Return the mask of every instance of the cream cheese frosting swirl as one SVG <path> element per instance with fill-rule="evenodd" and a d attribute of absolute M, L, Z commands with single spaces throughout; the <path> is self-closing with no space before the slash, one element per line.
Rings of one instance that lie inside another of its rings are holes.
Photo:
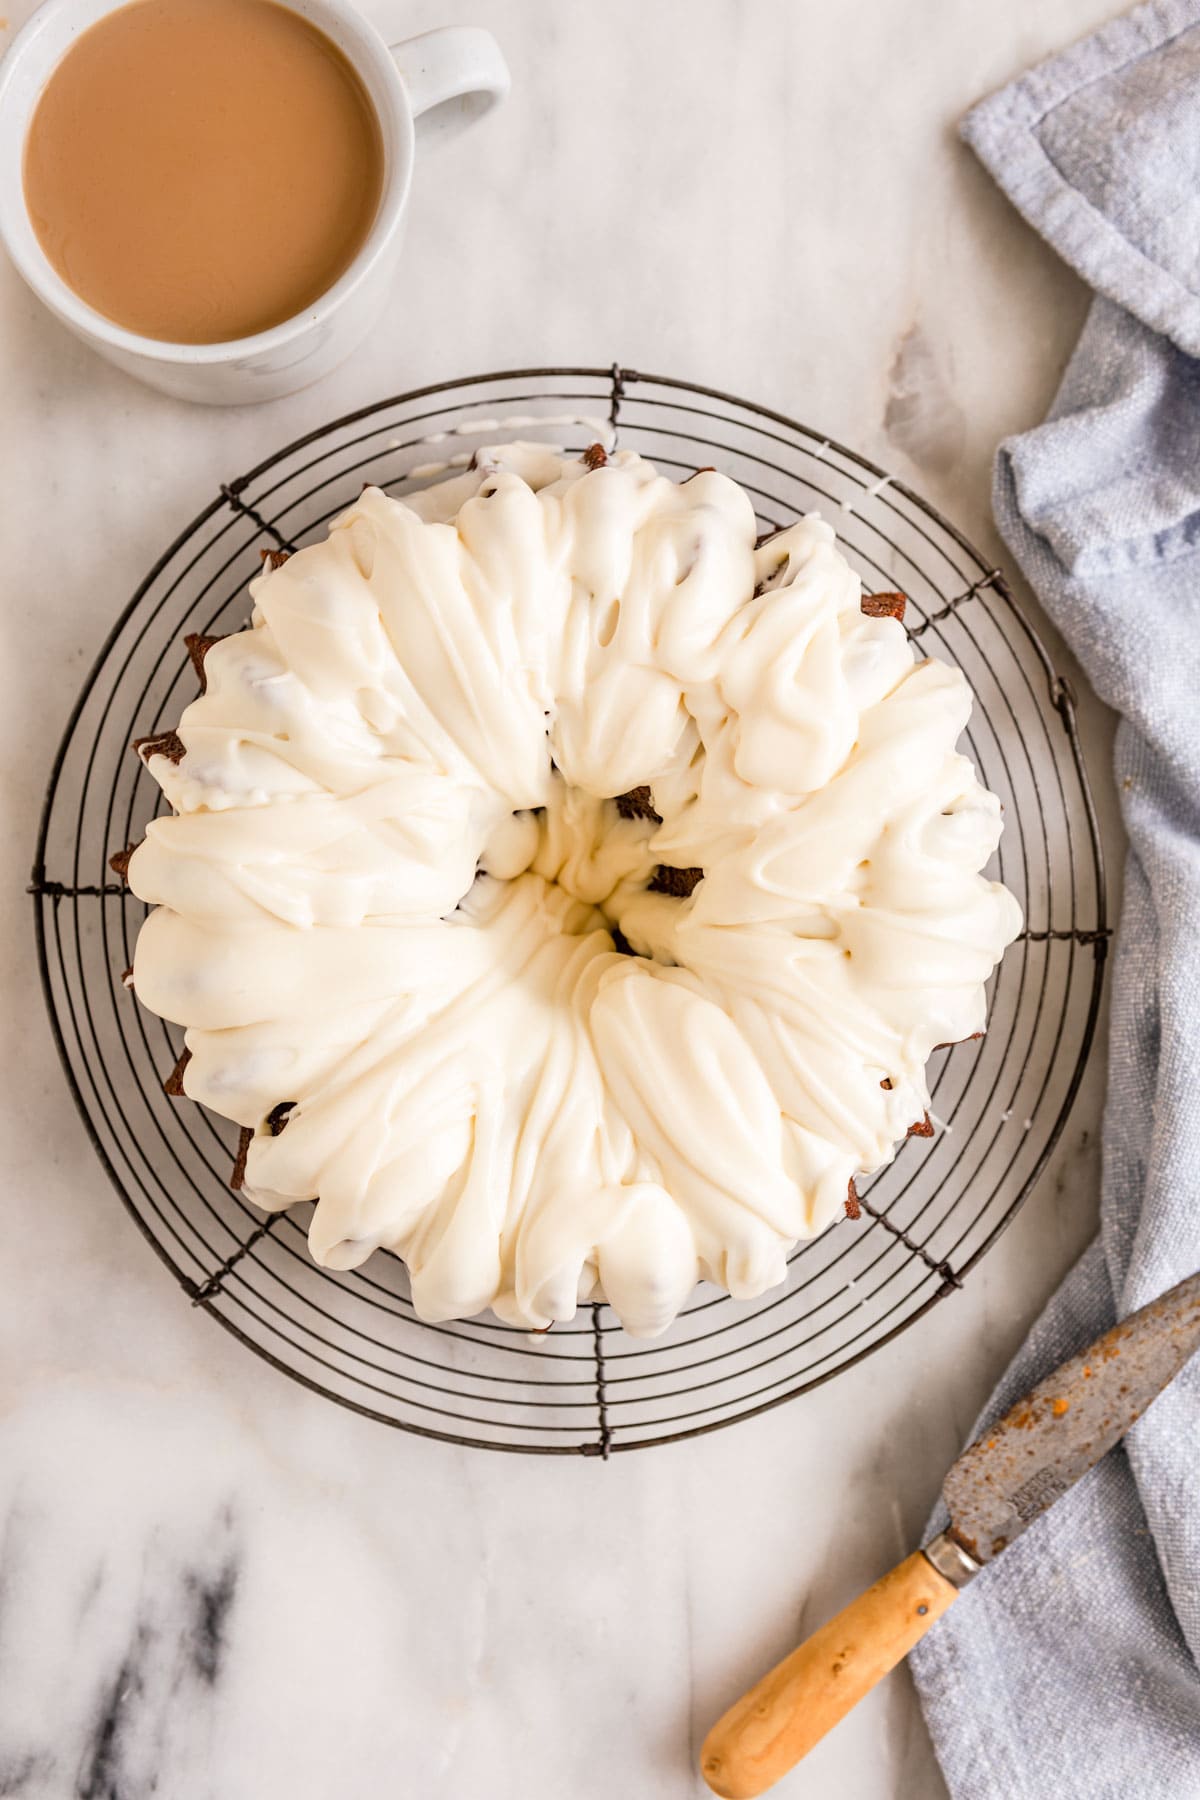
<path fill-rule="evenodd" d="M 153 821 L 129 865 L 130 886 L 152 908 L 138 939 L 133 986 L 150 1010 L 186 1027 L 185 1093 L 251 1131 L 245 1192 L 267 1210 L 316 1199 L 308 1240 L 318 1263 L 349 1269 L 383 1246 L 405 1259 L 418 1314 L 438 1321 L 484 1310 L 535 1330 L 571 1318 L 579 1301 L 605 1296 L 630 1332 L 653 1335 L 667 1326 L 700 1278 L 748 1298 L 783 1280 L 788 1250 L 839 1215 L 852 1177 L 882 1166 L 929 1103 L 923 1068 L 933 1048 L 983 1029 L 986 980 L 1021 923 L 1015 899 L 980 873 L 1000 838 L 1000 807 L 956 748 L 972 703 L 963 674 L 917 653 L 898 621 L 863 615 L 860 585 L 821 518 L 808 516 L 760 545 L 745 491 L 715 471 L 676 484 L 627 451 L 594 469 L 533 445 L 483 451 L 471 471 L 402 501 L 368 488 L 317 543 L 255 580 L 252 624 L 206 651 L 204 694 L 183 712 L 174 754 L 143 752 L 174 813 Z M 661 867 L 703 872 L 688 895 L 662 891 Z M 632 810 L 617 799 L 647 787 L 652 803 Z"/>

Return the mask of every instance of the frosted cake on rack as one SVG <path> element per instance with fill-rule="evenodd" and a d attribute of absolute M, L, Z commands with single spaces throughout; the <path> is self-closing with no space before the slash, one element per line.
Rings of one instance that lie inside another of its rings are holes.
<path fill-rule="evenodd" d="M 749 496 L 714 470 L 675 484 L 633 453 L 577 459 L 519 443 L 479 453 L 471 470 L 400 501 L 368 488 L 317 544 L 271 562 L 254 583 L 251 629 L 191 646 L 204 689 L 172 730 L 137 747 L 173 809 L 119 865 L 151 911 L 139 935 L 132 981 L 141 1004 L 186 1028 L 186 1052 L 168 1085 L 243 1127 L 236 1179 L 268 1211 L 315 1199 L 308 1241 L 318 1263 L 349 1269 L 383 1246 L 406 1261 L 418 1313 L 439 1321 L 492 1308 L 503 1320 L 540 1330 L 602 1296 L 635 1334 L 663 1331 L 701 1278 L 748 1298 L 783 1280 L 789 1249 L 856 1207 L 854 1177 L 884 1165 L 911 1129 L 928 1129 L 925 1064 L 933 1048 L 983 1030 L 986 980 L 1021 923 L 1012 894 L 980 873 L 1000 839 L 1000 807 L 956 748 L 972 704 L 962 673 L 914 652 L 898 596 L 864 596 L 827 523 L 810 516 L 759 543 Z"/>

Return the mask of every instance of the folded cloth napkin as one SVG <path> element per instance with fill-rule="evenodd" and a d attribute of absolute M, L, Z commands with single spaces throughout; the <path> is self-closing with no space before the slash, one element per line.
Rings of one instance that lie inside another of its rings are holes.
<path fill-rule="evenodd" d="M 1130 844 L 1113 974 L 1100 1236 L 1054 1297 L 976 1428 L 1095 1335 L 1200 1265 L 1200 0 L 1152 0 L 981 104 L 965 120 L 962 133 L 1019 210 L 1097 292 L 1048 421 L 1001 446 L 995 471 L 994 512 L 1005 541 L 1102 698 L 1120 714 L 1115 773 Z M 978 1580 L 911 1658 L 927 1720 L 954 1800 L 1200 1800 L 1200 1358 L 1195 1359 L 1109 1457 Z"/>

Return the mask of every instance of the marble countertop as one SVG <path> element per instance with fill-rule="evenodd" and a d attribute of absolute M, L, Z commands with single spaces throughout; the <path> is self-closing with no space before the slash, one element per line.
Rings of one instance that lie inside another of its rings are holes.
<path fill-rule="evenodd" d="M 495 29 L 513 65 L 513 99 L 476 135 L 432 155 L 417 174 L 404 267 L 387 320 L 343 370 L 290 400 L 235 412 L 196 411 L 154 395 L 100 362 L 53 323 L 0 260 L 0 487 L 9 647 L 0 672 L 10 873 L 0 895 L 7 1018 L 0 1093 L 7 1158 L 0 1277 L 0 1795 L 29 1800 L 365 1800 L 384 1793 L 412 1800 L 684 1800 L 703 1791 L 693 1768 L 702 1733 L 744 1683 L 910 1547 L 979 1404 L 1095 1222 L 1102 1051 L 1040 1188 L 965 1289 L 874 1358 L 800 1401 L 713 1437 L 607 1463 L 485 1456 L 386 1431 L 294 1386 L 188 1307 L 109 1189 L 69 1100 L 42 1012 L 25 883 L 46 772 L 74 694 L 114 615 L 154 557 L 223 478 L 329 416 L 402 388 L 477 369 L 620 360 L 754 397 L 816 425 L 898 472 L 997 556 L 987 497 L 995 442 L 1042 416 L 1082 322 L 1085 291 L 1009 210 L 953 131 L 971 101 L 1119 10 L 1112 0 L 1019 0 L 984 10 L 960 0 L 657 0 L 533 8 L 521 0 L 408 0 L 403 32 L 474 17 Z M 899 1671 L 778 1790 L 790 1800 L 935 1800 L 944 1793 L 907 1673 Z M 1110 852 L 1118 852 L 1105 715 L 1085 693 L 1081 722 Z M 17 0 L 0 43 L 32 8 Z"/>

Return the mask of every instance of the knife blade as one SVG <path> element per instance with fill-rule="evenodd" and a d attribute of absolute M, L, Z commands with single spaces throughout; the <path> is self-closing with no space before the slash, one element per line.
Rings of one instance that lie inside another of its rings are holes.
<path fill-rule="evenodd" d="M 1114 1447 L 1200 1345 L 1200 1276 L 1198 1272 L 1121 1322 L 1051 1374 L 988 1429 L 953 1464 L 942 1487 L 951 1522 L 946 1536 L 980 1567 L 995 1558 Z M 939 1566 L 935 1540 L 924 1552 Z"/>
<path fill-rule="evenodd" d="M 1200 1271 L 1124 1320 L 1058 1368 L 984 1432 L 953 1464 L 942 1487 L 951 1525 L 891 1571 L 768 1673 L 719 1720 L 704 1742 L 699 1768 L 709 1786 L 726 1800 L 750 1800 L 777 1781 L 903 1657 L 957 1598 L 957 1593 L 1112 1449 L 1200 1346 Z"/>

